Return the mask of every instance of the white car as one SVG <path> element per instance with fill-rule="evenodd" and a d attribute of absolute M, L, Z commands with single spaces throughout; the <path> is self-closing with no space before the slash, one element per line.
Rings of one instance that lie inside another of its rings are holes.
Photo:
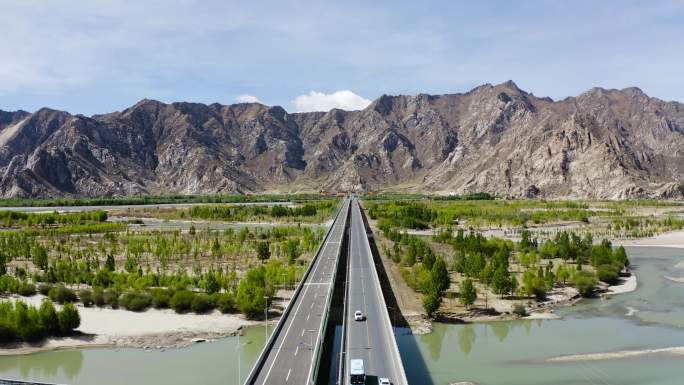
<path fill-rule="evenodd" d="M 359 310 L 357 310 L 356 312 L 355 310 L 354 317 L 355 321 L 363 321 L 364 319 L 363 313 Z"/>
<path fill-rule="evenodd" d="M 387 378 L 379 378 L 379 385 L 391 385 L 391 383 L 389 379 Z"/>

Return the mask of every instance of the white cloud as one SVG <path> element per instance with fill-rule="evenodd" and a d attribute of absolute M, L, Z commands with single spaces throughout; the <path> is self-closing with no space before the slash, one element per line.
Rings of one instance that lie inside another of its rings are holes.
<path fill-rule="evenodd" d="M 347 90 L 341 90 L 330 94 L 326 94 L 321 92 L 313 91 L 306 95 L 297 96 L 294 101 L 295 107 L 298 112 L 323 111 L 328 111 L 334 108 L 346 110 L 358 110 L 363 109 L 369 105 L 372 101 L 358 95 L 351 91 Z"/>
<path fill-rule="evenodd" d="M 240 103 L 262 103 L 256 96 L 247 94 L 243 94 L 236 97 L 235 100 L 236 101 Z"/>

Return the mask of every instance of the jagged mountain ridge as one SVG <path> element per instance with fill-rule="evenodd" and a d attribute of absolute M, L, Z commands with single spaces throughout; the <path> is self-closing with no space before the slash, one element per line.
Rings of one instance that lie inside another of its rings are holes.
<path fill-rule="evenodd" d="M 399 96 L 381 96 L 364 110 L 296 113 L 255 103 L 229 105 L 188 103 L 167 104 L 146 99 L 123 111 L 89 117 L 44 108 L 34 113 L 0 111 L 0 195 L 7 197 L 131 195 L 138 194 L 255 192 L 269 190 L 367 190 L 390 189 L 444 193 L 488 192 L 510 197 L 579 198 L 676 198 L 684 195 L 684 104 L 650 98 L 637 88 L 614 90 L 594 88 L 578 96 L 557 101 L 528 94 L 510 81 L 497 85 L 483 85 L 463 94 Z"/>

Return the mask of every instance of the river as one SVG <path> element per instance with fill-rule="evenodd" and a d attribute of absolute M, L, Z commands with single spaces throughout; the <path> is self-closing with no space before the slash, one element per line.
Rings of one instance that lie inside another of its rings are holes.
<path fill-rule="evenodd" d="M 85 385 L 148 385 L 153 384 L 176 385 L 199 384 L 239 384 L 249 373 L 264 344 L 266 332 L 262 326 L 247 329 L 242 337 L 228 337 L 212 343 L 199 343 L 187 348 L 162 350 L 153 349 L 148 351 L 142 349 L 122 348 L 117 349 L 105 348 L 95 348 L 46 352 L 21 356 L 12 356 L 0 357 L 0 379 L 27 379 L 62 384 Z"/>
<path fill-rule="evenodd" d="M 540 384 L 633 384 L 667 385 L 682 384 L 684 356 L 662 352 L 615 359 L 597 360 L 583 359 L 565 362 L 545 362 L 550 358 L 580 354 L 633 351 L 684 346 L 684 284 L 675 281 L 684 276 L 684 249 L 627 247 L 627 251 L 639 279 L 638 290 L 605 300 L 583 300 L 574 307 L 559 309 L 560 320 L 527 320 L 459 325 L 436 324 L 432 334 L 418 336 L 399 330 L 398 341 L 410 383 L 417 385 L 445 385 L 460 381 L 469 381 L 484 385 L 509 384 L 531 385 Z M 194 383 L 239 385 L 238 376 L 245 377 L 264 343 L 264 328 L 249 328 L 238 342 L 238 337 L 231 337 L 182 349 L 144 351 L 139 349 L 88 349 L 59 351 L 20 356 L 0 357 L 0 378 L 29 379 L 71 384 L 183 384 Z"/>
<path fill-rule="evenodd" d="M 397 338 L 404 362 L 414 363 L 406 366 L 408 376 L 414 384 L 443 385 L 464 380 L 487 385 L 504 384 L 519 385 L 550 384 L 634 384 L 669 385 L 682 384 L 684 380 L 684 356 L 666 353 L 648 354 L 627 358 L 600 360 L 584 360 L 550 363 L 546 359 L 568 355 L 622 351 L 633 351 L 684 346 L 684 284 L 673 282 L 665 277 L 684 277 L 684 249 L 627 247 L 627 251 L 638 277 L 639 285 L 636 291 L 615 296 L 607 300 L 594 299 L 582 301 L 573 307 L 558 309 L 561 320 L 527 320 L 459 325 L 436 324 L 432 334 L 417 336 L 404 334 Z"/>

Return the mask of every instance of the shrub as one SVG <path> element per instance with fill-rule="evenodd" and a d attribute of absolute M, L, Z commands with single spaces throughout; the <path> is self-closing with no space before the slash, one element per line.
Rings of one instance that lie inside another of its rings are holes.
<path fill-rule="evenodd" d="M 261 316 L 266 308 L 267 305 L 264 297 L 265 293 L 263 286 L 248 279 L 243 279 L 239 284 L 236 297 L 237 308 L 249 318 L 256 318 Z"/>
<path fill-rule="evenodd" d="M 431 293 L 424 296 L 423 301 L 424 310 L 429 317 L 432 317 L 439 308 L 441 303 L 441 296 L 437 293 Z"/>
<path fill-rule="evenodd" d="M 513 308 L 513 313 L 519 316 L 524 317 L 528 315 L 527 309 L 526 308 L 523 304 L 517 303 L 516 303 Z"/>
<path fill-rule="evenodd" d="M 192 308 L 192 304 L 194 295 L 193 293 L 187 290 L 179 290 L 173 295 L 170 301 L 170 306 L 178 313 L 183 313 L 188 312 Z"/>
<path fill-rule="evenodd" d="M 57 335 L 60 331 L 60 327 L 58 318 L 58 314 L 52 302 L 48 300 L 43 300 L 39 309 L 39 314 L 41 323 L 47 332 L 52 335 Z"/>
<path fill-rule="evenodd" d="M 43 283 L 38 286 L 38 292 L 43 295 L 48 296 L 49 294 L 50 289 L 52 289 L 53 285 Z"/>
<path fill-rule="evenodd" d="M 593 273 L 583 270 L 582 270 L 575 273 L 573 279 L 575 286 L 579 292 L 583 297 L 590 297 L 594 295 L 595 289 L 598 282 Z"/>
<path fill-rule="evenodd" d="M 146 310 L 151 306 L 152 302 L 152 298 L 150 294 L 139 292 L 129 292 L 122 295 L 120 299 L 120 305 L 126 309 L 130 311 L 134 311 L 138 312 Z"/>
<path fill-rule="evenodd" d="M 22 301 L 17 301 L 15 304 L 14 312 L 13 316 L 16 333 L 22 341 L 35 341 L 45 336 L 45 331 L 40 322 L 40 317 L 38 311 L 35 307 L 28 305 Z"/>
<path fill-rule="evenodd" d="M 605 264 L 597 267 L 597 276 L 599 280 L 607 283 L 611 285 L 618 283 L 619 279 L 619 269 L 612 265 Z"/>
<path fill-rule="evenodd" d="M 114 309 L 118 309 L 119 305 L 119 294 L 117 290 L 113 289 L 108 289 L 104 290 L 103 295 L 104 303 L 110 306 L 110 307 Z"/>
<path fill-rule="evenodd" d="M 220 283 L 216 275 L 213 271 L 211 271 L 206 274 L 206 277 L 204 283 L 205 289 L 208 294 L 212 294 L 218 292 L 220 289 Z"/>
<path fill-rule="evenodd" d="M 99 307 L 103 307 L 106 303 L 104 297 L 103 290 L 100 288 L 96 288 L 93 290 L 93 294 L 92 298 L 95 305 Z"/>
<path fill-rule="evenodd" d="M 93 305 L 94 301 L 93 296 L 93 292 L 89 289 L 82 289 L 78 291 L 78 296 L 85 307 L 90 307 Z"/>
<path fill-rule="evenodd" d="M 52 301 L 59 303 L 72 302 L 76 301 L 77 297 L 73 290 L 66 287 L 62 284 L 60 284 L 50 289 L 48 295 Z"/>
<path fill-rule="evenodd" d="M 268 242 L 259 242 L 256 247 L 257 255 L 258 258 L 263 261 L 269 258 L 270 258 L 270 250 Z"/>
<path fill-rule="evenodd" d="M 217 293 L 215 296 L 215 302 L 220 312 L 224 314 L 232 312 L 235 310 L 235 302 L 232 293 Z"/>
<path fill-rule="evenodd" d="M 6 319 L 2 319 L 0 322 L 0 342 L 8 342 L 18 340 L 19 338 L 13 325 L 10 320 Z"/>
<path fill-rule="evenodd" d="M 203 293 L 195 294 L 192 300 L 191 307 L 192 311 L 196 313 L 205 313 L 215 308 L 215 304 L 211 296 Z"/>
<path fill-rule="evenodd" d="M 0 276 L 0 293 L 16 293 L 18 288 L 19 283 L 14 277 L 7 275 L 4 275 Z"/>
<path fill-rule="evenodd" d="M 170 302 L 172 295 L 172 291 L 163 289 L 155 289 L 151 291 L 152 297 L 152 306 L 157 309 L 164 309 L 169 307 Z"/>
<path fill-rule="evenodd" d="M 80 317 L 78 312 L 75 306 L 72 303 L 68 302 L 64 304 L 64 305 L 58 315 L 60 329 L 63 334 L 68 334 L 72 333 L 74 329 L 78 328 L 80 324 Z"/>
<path fill-rule="evenodd" d="M 50 300 L 45 300 L 39 308 L 27 304 L 22 301 L 17 301 L 13 303 L 9 301 L 0 302 L 0 342 L 23 341 L 35 341 L 50 335 L 58 335 L 69 333 L 80 325 L 80 318 L 76 309 L 72 304 L 68 303 L 64 305 L 63 310 L 58 313 Z"/>
<path fill-rule="evenodd" d="M 32 296 L 36 294 L 36 289 L 35 285 L 32 284 L 24 281 L 19 284 L 17 292 L 22 296 Z"/>

